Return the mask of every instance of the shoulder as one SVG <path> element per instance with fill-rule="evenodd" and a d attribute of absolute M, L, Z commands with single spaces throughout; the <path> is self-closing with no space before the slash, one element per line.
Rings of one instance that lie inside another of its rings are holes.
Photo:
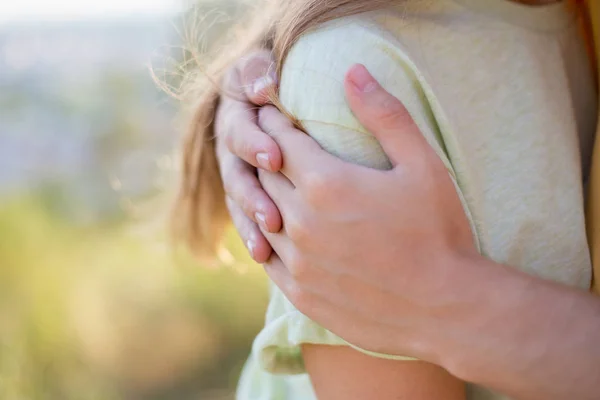
<path fill-rule="evenodd" d="M 280 88 L 280 96 L 283 106 L 301 121 L 317 121 L 368 134 L 368 133 L 354 117 L 346 102 L 344 86 L 344 78 L 349 69 L 356 64 L 363 64 L 386 90 L 403 102 L 417 123 L 427 136 L 433 137 L 435 126 L 432 117 L 428 98 L 424 94 L 423 85 L 425 81 L 417 65 L 412 58 L 414 52 L 412 46 L 406 46 L 402 39 L 403 26 L 398 25 L 407 22 L 400 16 L 386 16 L 383 24 L 380 13 L 366 13 L 329 22 L 302 36 L 292 48 L 283 66 Z"/>
<path fill-rule="evenodd" d="M 300 69 L 312 70 L 318 72 L 335 72 L 339 70 L 345 71 L 353 64 L 359 62 L 365 62 L 375 57 L 381 64 L 382 58 L 389 58 L 392 54 L 404 51 L 396 33 L 389 30 L 378 21 L 379 12 L 373 12 L 337 19 L 324 24 L 301 36 L 290 50 L 283 69 L 284 74 Z M 387 59 L 385 63 L 389 66 L 393 63 Z"/>
<path fill-rule="evenodd" d="M 412 87 L 415 79 L 412 67 L 406 68 L 410 63 L 408 53 L 397 39 L 397 36 L 378 23 L 375 13 L 367 13 L 331 21 L 303 35 L 290 50 L 282 69 L 280 96 L 285 107 L 293 114 L 300 118 L 314 118 L 319 119 L 319 115 L 305 115 L 307 106 L 314 112 L 319 112 L 315 104 L 327 103 L 331 106 L 320 110 L 330 116 L 338 115 L 331 108 L 341 109 L 345 104 L 345 99 L 343 82 L 346 73 L 353 65 L 359 63 L 365 65 L 386 89 L 392 89 L 401 82 L 401 86 Z"/>

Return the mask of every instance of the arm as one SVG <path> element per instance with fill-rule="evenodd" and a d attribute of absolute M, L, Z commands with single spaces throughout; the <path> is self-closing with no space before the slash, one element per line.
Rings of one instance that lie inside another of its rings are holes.
<path fill-rule="evenodd" d="M 383 50 L 383 40 L 359 24 L 345 22 L 313 32 L 299 39 L 290 52 L 283 67 L 280 86 L 281 103 L 302 125 L 305 131 L 328 152 L 343 160 L 377 169 L 390 169 L 390 163 L 376 139 L 368 133 L 353 116 L 344 97 L 342 81 L 331 77 L 342 75 L 353 61 L 370 63 L 377 68 L 381 76 L 394 77 L 388 80 L 390 86 L 407 100 L 415 103 L 414 111 L 418 119 L 423 120 L 432 136 L 434 129 L 425 118 L 427 114 L 421 96 L 416 92 L 412 77 Z M 429 363 L 411 360 L 395 360 L 372 357 L 347 346 L 330 346 L 326 341 L 306 341 L 302 349 L 305 366 L 319 399 L 325 400 L 348 399 L 360 400 L 369 398 L 427 400 L 465 400 L 465 385 L 442 368 Z M 306 325 L 315 325 L 312 321 L 306 321 Z M 327 174 L 324 169 L 320 174 Z M 307 326 L 306 330 L 315 329 Z"/>
<path fill-rule="evenodd" d="M 417 361 L 401 361 L 380 359 L 368 356 L 348 347 L 307 345 L 302 347 L 306 367 L 318 398 L 322 400 L 359 400 L 372 399 L 391 400 L 400 399 L 423 400 L 460 400 L 465 399 L 465 385 L 440 367 L 428 363 Z"/>
<path fill-rule="evenodd" d="M 271 249 L 257 226 L 256 213 L 262 213 L 269 226 L 263 225 L 264 230 L 279 231 L 280 218 L 277 210 L 256 180 L 254 167 L 279 170 L 281 162 L 281 155 L 273 140 L 256 126 L 255 104 L 264 105 L 264 92 L 269 88 L 260 84 L 271 82 L 261 76 L 270 69 L 272 61 L 266 52 L 256 52 L 242 60 L 228 73 L 224 83 L 226 92 L 236 93 L 245 90 L 249 102 L 245 103 L 225 97 L 219 107 L 216 125 L 219 161 L 226 188 L 231 199 L 227 204 L 234 223 L 245 243 L 254 242 L 252 254 L 259 262 L 267 259 Z M 427 363 L 415 361 L 396 361 L 373 358 L 348 347 L 317 345 L 307 345 L 302 348 L 305 365 L 319 399 L 332 400 L 344 400 L 377 398 L 381 399 L 442 400 L 460 400 L 465 398 L 465 385 L 440 367 Z M 274 163 L 258 165 L 257 154 L 267 154 Z"/>
<path fill-rule="evenodd" d="M 396 157 L 396 161 L 408 160 L 402 167 L 410 170 L 413 163 L 406 154 L 416 154 L 422 161 L 411 171 L 417 179 L 412 181 L 396 178 L 394 185 L 403 185 L 406 194 L 419 199 L 418 203 L 405 202 L 405 213 L 426 219 L 424 212 L 437 220 L 451 223 L 451 230 L 444 229 L 444 224 L 436 224 L 429 236 L 429 242 L 411 242 L 411 252 L 425 254 L 433 252 L 431 241 L 437 238 L 446 242 L 435 259 L 437 266 L 430 269 L 444 276 L 452 276 L 452 285 L 442 281 L 443 289 L 436 292 L 439 298 L 446 296 L 446 303 L 463 305 L 448 308 L 419 329 L 422 340 L 412 354 L 426 353 L 422 359 L 436 360 L 452 373 L 466 381 L 493 388 L 519 399 L 544 400 L 559 399 L 597 399 L 600 387 L 600 298 L 588 293 L 534 277 L 482 257 L 451 238 L 460 236 L 460 231 L 466 228 L 464 221 L 453 214 L 451 207 L 442 208 L 429 202 L 438 198 L 445 199 L 446 205 L 452 196 L 452 187 L 444 184 L 448 179 L 430 147 L 411 142 L 411 124 L 406 118 L 403 107 L 393 105 L 395 100 L 379 88 L 372 94 L 352 90 L 349 86 L 358 72 L 355 68 L 347 77 L 347 93 L 351 106 L 361 121 L 384 142 L 388 140 L 386 135 L 404 131 L 408 136 L 392 143 L 394 147 L 404 148 L 404 157 Z M 437 191 L 430 191 L 418 182 L 426 179 L 435 184 Z M 411 262 L 405 257 L 397 257 L 396 262 Z M 441 214 L 431 213 L 431 207 L 439 208 Z M 430 310 L 439 314 L 440 303 Z M 455 335 L 443 334 L 449 330 L 455 330 Z M 417 227 L 407 226 L 408 233 Z M 419 288 L 427 293 L 426 284 Z M 405 309 L 398 307 L 400 317 Z M 390 114 L 397 117 L 381 118 Z M 423 318 L 428 312 L 421 312 Z"/>
<path fill-rule="evenodd" d="M 481 271 L 476 278 L 479 289 L 461 294 L 471 306 L 471 315 L 465 319 L 460 332 L 460 339 L 437 336 L 432 336 L 428 345 L 441 354 L 442 364 L 455 374 L 465 380 L 494 388 L 519 399 L 545 400 L 552 399 L 597 399 L 600 392 L 600 299 L 588 293 L 526 275 L 483 258 L 478 257 L 468 260 L 461 260 L 455 267 L 456 271 Z"/>
<path fill-rule="evenodd" d="M 383 184 L 400 187 L 411 197 L 419 197 L 419 203 L 407 201 L 405 207 L 394 211 L 400 216 L 414 215 L 422 224 L 430 223 L 432 228 L 416 238 L 414 227 L 407 223 L 407 231 L 412 237 L 407 248 L 397 253 L 393 261 L 409 272 L 412 266 L 427 273 L 407 280 L 424 295 L 441 299 L 439 304 L 421 308 L 400 301 L 394 295 L 365 311 L 353 298 L 345 297 L 346 304 L 322 303 L 320 309 L 307 306 L 320 299 L 314 293 L 322 289 L 331 292 L 333 285 L 322 280 L 309 284 L 312 273 L 304 275 L 301 283 L 277 264 L 277 259 L 266 266 L 268 272 L 307 315 L 343 337 L 366 348 L 393 354 L 408 354 L 440 364 L 464 380 L 493 387 L 516 398 L 537 400 L 596 399 L 600 390 L 600 349 L 598 335 L 600 331 L 600 298 L 524 275 L 476 256 L 464 257 L 467 252 L 452 239 L 467 223 L 458 217 L 461 212 L 459 208 L 441 208 L 434 199 L 452 199 L 454 188 L 447 185 L 448 177 L 429 147 L 411 139 L 419 135 L 412 121 L 389 95 L 378 90 L 371 93 L 347 90 L 351 108 L 362 123 L 384 143 L 390 143 L 385 152 L 394 154 L 392 147 L 405 148 L 407 153 L 397 155 L 401 166 L 409 174 L 392 176 Z M 267 135 L 256 127 L 254 118 L 243 113 L 252 105 L 248 103 L 240 108 L 228 107 L 219 113 L 217 127 L 220 142 L 236 144 L 228 147 L 223 145 L 219 163 L 227 186 L 234 194 L 231 210 L 234 222 L 245 242 L 252 236 L 260 234 L 252 220 L 259 209 L 266 213 L 268 221 L 279 219 L 275 206 L 270 203 L 268 209 L 261 208 L 268 199 L 248 169 L 254 164 L 258 153 L 272 154 L 273 159 L 280 160 L 279 151 Z M 391 277 L 377 268 L 371 268 L 369 277 L 352 285 L 365 289 L 374 288 Z M 296 138 L 275 110 L 263 116 L 263 126 L 276 126 L 290 139 Z M 352 190 L 337 205 L 355 203 L 367 207 L 374 199 Z M 239 67 L 252 69 L 240 77 L 257 76 L 261 63 L 240 63 Z M 364 255 L 371 255 L 375 247 L 364 239 L 358 246 Z M 261 234 L 258 248 L 261 260 L 270 249 Z M 457 328 L 453 337 L 432 336 L 432 330 L 448 331 Z M 390 320 L 411 322 L 411 329 L 388 325 Z M 375 232 L 388 237 L 393 230 L 380 224 Z M 311 146 L 296 146 L 295 153 L 302 156 Z M 422 183 L 426 176 L 436 190 L 428 190 Z M 438 239 L 449 244 L 436 249 L 431 246 Z M 381 209 L 381 219 L 389 221 L 389 210 Z M 359 330 L 354 327 L 368 317 L 370 322 Z M 404 136 L 400 141 L 391 141 L 388 134 Z M 453 276 L 450 281 L 438 281 L 435 276 Z M 253 81 L 245 80 L 241 86 L 251 89 Z M 443 308 L 442 304 L 461 304 L 465 306 Z M 412 254 L 428 255 L 424 259 L 410 258 Z M 264 227 L 263 231 L 278 232 L 278 228 Z M 422 295 L 411 295 L 417 305 Z M 354 86 L 352 72 L 346 82 Z M 276 172 L 280 166 L 262 169 Z M 454 229 L 442 229 L 449 221 Z M 421 161 L 417 164 L 411 154 L 416 154 Z M 328 181 L 323 181 L 320 187 L 328 187 Z M 234 84 L 229 91 L 239 89 Z M 506 299 L 516 299 L 507 305 Z M 472 290 L 466 290 L 466 281 Z"/>
<path fill-rule="evenodd" d="M 225 188 L 229 196 L 228 207 L 234 223 L 245 243 L 254 243 L 250 250 L 259 262 L 267 259 L 271 250 L 257 226 L 257 214 L 263 214 L 268 224 L 261 227 L 266 231 L 279 232 L 280 218 L 276 208 L 257 182 L 253 171 L 255 166 L 276 170 L 281 166 L 281 154 L 272 139 L 258 129 L 254 115 L 255 104 L 263 104 L 264 98 L 261 94 L 267 87 L 254 85 L 254 82 L 269 82 L 260 78 L 262 73 L 269 70 L 271 62 L 266 53 L 259 52 L 247 58 L 231 69 L 225 81 L 225 87 L 228 92 L 236 93 L 244 88 L 249 101 L 245 103 L 224 98 L 217 114 L 216 128 L 218 140 L 217 144 L 220 168 L 225 182 Z M 319 398 L 329 400 L 342 399 L 391 398 L 408 398 L 416 400 L 458 400 L 464 398 L 464 385 L 441 368 L 430 364 L 414 361 L 393 361 L 370 357 L 348 347 L 316 346 L 304 346 L 303 351 L 305 363 Z M 267 154 L 272 162 L 268 165 L 257 164 L 258 154 Z"/>
<path fill-rule="evenodd" d="M 294 196 L 288 196 L 281 183 L 272 181 L 264 186 L 273 198 L 285 198 L 294 205 L 292 210 L 279 206 L 284 216 L 295 222 L 294 231 L 284 235 L 266 235 L 279 255 L 266 265 L 267 271 L 299 310 L 350 342 L 365 349 L 391 354 L 407 354 L 442 366 L 460 379 L 493 388 L 521 400 L 597 399 L 600 392 L 600 299 L 590 294 L 533 277 L 481 257 L 473 246 L 469 226 L 445 166 L 423 137 L 404 106 L 383 89 L 363 68 L 353 68 L 346 78 L 346 92 L 350 105 L 361 122 L 378 138 L 394 165 L 392 170 L 384 173 L 351 166 L 320 154 L 301 134 L 297 134 L 278 114 L 266 110 L 261 113 L 261 128 L 279 133 L 276 138 L 287 162 L 284 172 L 295 180 Z M 327 170 L 330 174 L 316 184 L 301 178 L 311 175 L 313 168 L 318 171 Z M 344 244 L 345 252 L 328 241 L 327 246 L 318 246 L 329 236 Z M 356 182 L 369 182 L 367 190 L 357 190 Z M 295 254 L 291 262 L 282 262 L 289 254 Z M 365 307 L 364 298 L 377 297 Z M 319 252 L 318 260 L 310 255 L 316 248 Z M 393 236 L 394 247 L 385 246 Z M 356 232 L 369 232 L 357 237 Z M 337 215 L 330 215 L 333 206 Z"/>

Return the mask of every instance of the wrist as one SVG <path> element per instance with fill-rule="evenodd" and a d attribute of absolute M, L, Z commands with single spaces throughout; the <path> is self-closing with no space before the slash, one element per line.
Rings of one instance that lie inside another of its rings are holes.
<path fill-rule="evenodd" d="M 517 340 L 522 342 L 527 334 L 527 329 L 517 322 L 522 318 L 519 313 L 523 311 L 523 307 L 530 299 L 531 278 L 518 271 L 494 262 L 482 256 L 466 258 L 464 265 L 468 266 L 471 275 L 461 289 L 462 306 L 449 322 L 453 335 L 443 335 L 439 340 L 441 347 L 441 363 L 454 375 L 466 381 L 481 383 L 486 382 L 489 363 L 505 361 L 514 359 L 514 353 L 521 350 L 515 348 Z"/>
<path fill-rule="evenodd" d="M 521 350 L 514 348 L 516 336 L 522 341 L 526 337 L 521 330 L 521 325 L 513 322 L 519 320 L 518 310 L 531 298 L 532 277 L 494 262 L 478 254 L 462 254 L 451 257 L 446 257 L 449 274 L 436 303 L 430 307 L 430 318 L 424 330 L 421 349 L 428 361 L 436 363 L 463 380 L 478 383 L 486 379 L 480 376 L 490 362 L 498 356 L 492 353 L 498 353 L 508 358 L 513 358 L 510 354 Z"/>
<path fill-rule="evenodd" d="M 456 306 L 440 313 L 425 341 L 430 355 L 436 357 L 434 362 L 462 380 L 497 390 L 515 398 L 534 399 L 595 398 L 598 387 L 596 376 L 589 371 L 600 371 L 600 349 L 596 344 L 597 333 L 600 329 L 600 305 L 597 298 L 583 291 L 528 275 L 513 268 L 507 267 L 479 256 L 456 259 L 454 269 L 462 271 L 457 279 L 463 280 L 455 291 Z"/>

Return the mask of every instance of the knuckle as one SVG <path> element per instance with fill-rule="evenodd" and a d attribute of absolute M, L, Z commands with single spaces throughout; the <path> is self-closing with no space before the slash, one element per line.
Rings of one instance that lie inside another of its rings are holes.
<path fill-rule="evenodd" d="M 254 158 L 253 156 L 254 150 L 254 145 L 250 139 L 246 137 L 241 137 L 236 141 L 237 145 L 233 152 L 235 153 L 233 154 L 244 160 L 250 160 Z"/>
<path fill-rule="evenodd" d="M 286 232 L 289 237 L 295 244 L 300 245 L 305 245 L 310 235 L 310 232 L 308 228 L 308 224 L 305 218 L 301 218 L 300 216 L 296 215 L 296 216 L 289 218 L 285 221 L 285 228 Z"/>
<path fill-rule="evenodd" d="M 327 186 L 329 182 L 328 177 L 322 172 L 314 172 L 306 174 L 304 185 L 306 195 L 309 200 L 319 200 L 322 196 L 327 190 Z"/>
<path fill-rule="evenodd" d="M 306 174 L 304 184 L 304 191 L 307 202 L 313 206 L 323 205 L 329 197 L 330 198 L 332 193 L 336 191 L 338 179 L 336 178 L 336 174 L 332 171 L 324 172 L 318 171 L 320 172 L 313 172 Z"/>
<path fill-rule="evenodd" d="M 225 141 L 226 147 L 222 152 L 228 152 L 233 155 L 244 160 L 249 160 L 253 158 L 254 148 L 254 144 L 250 137 L 246 137 L 238 134 L 238 132 L 232 129 L 225 137 Z"/>

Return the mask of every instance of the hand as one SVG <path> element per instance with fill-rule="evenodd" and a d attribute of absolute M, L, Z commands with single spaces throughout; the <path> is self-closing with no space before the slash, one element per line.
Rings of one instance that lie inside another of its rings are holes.
<path fill-rule="evenodd" d="M 234 224 L 255 260 L 259 262 L 265 262 L 273 251 L 256 224 L 260 224 L 264 231 L 276 232 L 281 229 L 281 217 L 275 205 L 259 184 L 256 174 L 256 166 L 271 171 L 278 171 L 282 163 L 281 153 L 276 143 L 266 134 L 260 130 L 256 123 L 258 106 L 264 105 L 267 101 L 268 89 L 276 84 L 271 68 L 273 63 L 270 53 L 265 50 L 250 54 L 229 70 L 223 83 L 224 94 L 216 118 L 217 154 L 222 178 L 227 196 L 227 205 Z"/>
<path fill-rule="evenodd" d="M 260 111 L 259 126 L 276 140 L 283 154 L 284 165 L 280 173 L 259 171 L 260 182 L 282 212 L 284 230 L 276 235 L 262 230 L 276 252 L 265 266 L 269 275 L 301 312 L 353 344 L 365 349 L 388 354 L 412 356 L 443 367 L 456 377 L 520 399 L 597 399 L 600 388 L 600 347 L 596 345 L 600 326 L 600 300 L 588 293 L 532 276 L 484 258 L 477 253 L 470 228 L 449 175 L 442 162 L 426 142 L 403 106 L 379 86 L 363 67 L 357 66 L 350 71 L 345 82 L 348 102 L 363 125 L 376 135 L 393 164 L 391 171 L 378 171 L 346 163 L 326 153 L 306 135 L 294 129 L 287 120 L 268 105 Z"/>
<path fill-rule="evenodd" d="M 345 86 L 349 103 L 362 124 L 378 138 L 393 165 L 393 170 L 381 171 L 346 163 L 322 150 L 311 138 L 296 129 L 270 105 L 259 110 L 259 126 L 275 139 L 283 154 L 284 164 L 280 173 L 259 170 L 260 181 L 283 215 L 283 230 L 279 233 L 262 232 L 276 252 L 265 266 L 269 275 L 301 312 L 351 343 L 366 349 L 391 354 L 415 356 L 437 364 L 436 356 L 421 347 L 424 336 L 437 334 L 441 320 L 448 320 L 445 329 L 459 325 L 468 308 L 464 297 L 478 274 L 477 269 L 469 269 L 464 261 L 478 256 L 470 227 L 449 174 L 443 163 L 426 141 L 402 104 L 382 89 L 362 66 L 354 66 L 346 78 Z"/>

